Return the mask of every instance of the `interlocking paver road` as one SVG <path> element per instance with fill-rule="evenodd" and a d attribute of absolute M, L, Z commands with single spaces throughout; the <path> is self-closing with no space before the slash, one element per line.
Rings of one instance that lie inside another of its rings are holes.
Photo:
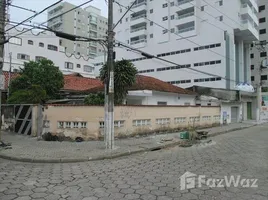
<path fill-rule="evenodd" d="M 59 164 L 44 164 L 22 163 L 4 160 L 0 159 L 0 200 L 10 200 L 14 199 L 21 200 L 93 200 L 116 199 L 142 199 L 146 200 L 191 199 L 223 200 L 231 199 L 268 200 L 268 124 L 248 129 L 218 136 L 213 138 L 213 142 L 205 146 L 201 145 L 188 148 L 174 148 L 140 154 L 113 160 L 96 161 L 81 163 Z M 186 190 L 180 190 L 180 182 L 179 177 L 187 171 L 200 175 L 215 178 L 223 178 L 224 176 L 239 175 L 243 178 L 258 179 L 258 188 L 228 187 L 219 188 L 204 186 Z"/>

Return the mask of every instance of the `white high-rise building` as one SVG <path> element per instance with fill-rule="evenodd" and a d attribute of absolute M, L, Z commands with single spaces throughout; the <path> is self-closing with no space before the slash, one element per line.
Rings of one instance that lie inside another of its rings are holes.
<path fill-rule="evenodd" d="M 251 80 L 253 85 L 256 86 L 261 82 L 263 89 L 264 92 L 268 92 L 268 69 L 263 69 L 260 71 L 261 62 L 265 59 L 267 59 L 268 45 L 268 1 L 266 0 L 259 0 L 258 3 L 259 7 L 259 11 L 258 15 L 259 19 L 259 26 L 258 30 L 259 30 L 260 37 L 259 41 L 256 42 L 256 45 L 252 45 L 251 57 L 252 61 L 251 66 L 252 73 L 251 76 Z"/>
<path fill-rule="evenodd" d="M 154 59 L 149 59 L 136 52 L 128 51 L 123 47 L 116 48 L 117 55 L 117 59 L 127 59 L 131 60 L 142 74 L 155 77 L 170 83 L 178 85 L 185 88 L 195 85 L 232 89 L 239 82 L 246 82 L 250 81 L 250 44 L 254 41 L 258 40 L 259 36 L 257 28 L 259 23 L 257 15 L 258 7 L 256 0 L 137 0 L 137 2 L 115 29 L 115 36 L 116 40 L 133 47 L 156 56 L 179 64 L 178 66 Z M 114 21 L 119 20 L 126 10 L 133 2 L 133 0 L 115 0 L 114 9 Z M 101 66 L 101 57 L 94 66 Z M 200 70 L 204 73 L 197 72 L 190 69 Z"/>

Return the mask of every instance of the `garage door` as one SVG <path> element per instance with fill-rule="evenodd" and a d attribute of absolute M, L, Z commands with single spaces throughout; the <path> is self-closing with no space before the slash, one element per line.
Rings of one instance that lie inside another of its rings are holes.
<path fill-rule="evenodd" d="M 231 107 L 231 123 L 237 123 L 238 121 L 238 107 Z"/>

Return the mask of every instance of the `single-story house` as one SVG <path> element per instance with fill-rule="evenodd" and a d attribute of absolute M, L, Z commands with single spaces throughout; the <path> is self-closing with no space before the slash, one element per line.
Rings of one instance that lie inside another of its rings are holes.
<path fill-rule="evenodd" d="M 197 94 L 195 92 L 178 87 L 155 78 L 147 76 L 141 75 L 136 75 L 136 83 L 129 89 L 128 94 L 126 98 L 126 104 L 131 105 L 196 105 L 196 98 Z M 85 96 L 91 93 L 100 92 L 104 91 L 104 86 L 100 79 L 84 77 L 78 73 L 72 73 L 74 74 L 64 75 L 64 86 L 61 90 L 61 94 L 63 97 L 63 99 L 54 101 L 52 102 L 58 103 L 79 104 L 83 104 Z M 5 86 L 6 90 L 3 92 L 6 94 L 8 86 L 9 73 L 5 71 L 4 73 L 6 82 Z M 19 75 L 16 73 L 10 73 L 10 79 L 12 80 Z"/>

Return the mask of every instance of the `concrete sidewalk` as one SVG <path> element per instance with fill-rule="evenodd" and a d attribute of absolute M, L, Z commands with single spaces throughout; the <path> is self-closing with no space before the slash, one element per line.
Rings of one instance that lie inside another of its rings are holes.
<path fill-rule="evenodd" d="M 109 151 L 105 150 L 103 141 L 91 141 L 78 143 L 72 142 L 55 142 L 39 141 L 35 138 L 23 135 L 20 135 L 8 132 L 4 132 L 2 136 L 3 141 L 12 145 L 12 149 L 0 149 L 0 158 L 10 159 L 13 160 L 27 162 L 50 163 L 55 163 L 80 162 L 94 160 L 108 159 L 143 152 L 154 150 L 154 149 L 165 148 L 178 145 L 182 142 L 180 139 L 180 133 L 176 133 L 160 135 L 155 135 L 143 137 L 115 140 L 115 150 Z M 215 127 L 207 129 L 201 129 L 209 131 L 209 136 L 214 136 L 220 134 L 243 129 L 257 125 L 254 123 L 238 123 L 236 124 L 232 124 L 227 126 Z"/>

